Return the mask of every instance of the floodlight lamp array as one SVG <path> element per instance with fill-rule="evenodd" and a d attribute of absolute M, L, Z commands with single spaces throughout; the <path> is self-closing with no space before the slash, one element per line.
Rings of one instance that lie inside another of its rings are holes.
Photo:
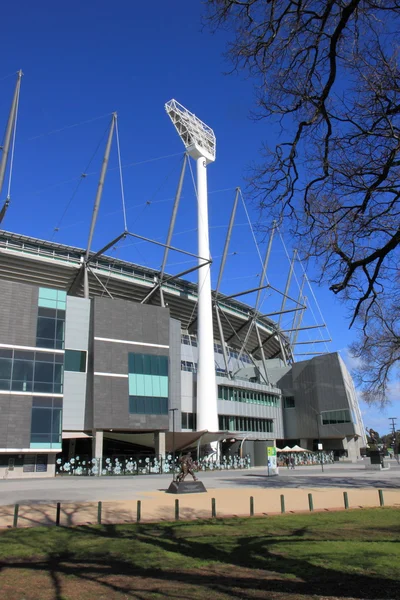
<path fill-rule="evenodd" d="M 189 155 L 196 159 L 200 157 L 206 158 L 207 162 L 214 162 L 216 155 L 216 139 L 213 130 L 192 113 L 174 99 L 165 104 L 166 111 L 175 127 L 185 146 Z"/>

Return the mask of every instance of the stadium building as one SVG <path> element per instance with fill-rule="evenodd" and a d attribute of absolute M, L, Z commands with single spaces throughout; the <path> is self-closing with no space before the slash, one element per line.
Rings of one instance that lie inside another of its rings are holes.
<path fill-rule="evenodd" d="M 163 458 L 168 452 L 192 448 L 200 455 L 208 454 L 211 459 L 227 455 L 249 456 L 252 466 L 267 465 L 268 448 L 298 445 L 309 450 L 323 449 L 356 461 L 365 442 L 364 430 L 352 380 L 338 353 L 312 352 L 312 359 L 295 361 L 295 347 L 298 335 L 307 305 L 301 289 L 297 301 L 288 296 L 295 258 L 291 262 L 285 293 L 277 291 L 282 299 L 280 310 L 261 314 L 260 292 L 273 287 L 265 280 L 274 230 L 271 234 L 258 288 L 231 295 L 222 294 L 220 287 L 239 196 L 237 191 L 225 242 L 216 289 L 211 291 L 207 193 L 207 165 L 215 160 L 215 137 L 211 129 L 173 99 L 165 107 L 186 149 L 165 245 L 128 231 L 126 223 L 123 232 L 96 253 L 91 249 L 114 130 L 117 126 L 116 113 L 112 117 L 86 248 L 77 248 L 0 230 L 0 477 L 54 476 L 57 457 L 72 458 L 79 453 L 103 468 L 104 461 L 114 456 L 148 453 Z M 170 246 L 186 165 L 190 158 L 197 162 L 198 254 Z M 163 247 L 164 253 L 161 269 L 152 269 L 107 256 L 107 250 L 129 235 Z M 2 151 L 0 166 L 0 192 L 3 184 L 12 131 L 15 124 L 21 73 L 19 73 Z M 196 260 L 196 266 L 176 275 L 165 274 L 169 250 L 180 251 Z M 293 328 L 283 329 L 281 315 L 293 313 Z M 254 306 L 243 303 L 238 298 L 251 293 L 257 294 Z M 198 285 L 187 280 L 184 276 L 197 270 Z M 0 222 L 5 218 L 9 197 L 0 211 Z"/>
<path fill-rule="evenodd" d="M 248 352 L 240 353 L 240 345 L 231 327 L 243 341 L 255 310 L 237 300 L 218 296 L 222 323 L 228 367 L 227 372 L 216 316 L 214 320 L 214 379 L 218 408 L 218 432 L 196 431 L 196 393 L 198 349 L 195 323 L 182 330 L 182 323 L 188 323 L 197 299 L 195 284 L 177 278 L 162 285 L 167 307 L 157 306 L 158 292 L 152 296 L 154 304 L 142 303 L 158 276 L 156 271 L 104 256 L 94 259 L 89 276 L 91 298 L 84 299 L 82 287 L 70 294 L 82 265 L 85 250 L 35 239 L 2 231 L 0 236 L 0 477 L 54 475 L 55 459 L 62 452 L 68 456 L 85 453 L 97 458 L 143 450 L 162 455 L 172 450 L 173 418 L 175 423 L 177 449 L 218 441 L 222 452 L 250 454 L 252 465 L 266 465 L 266 446 L 299 445 L 314 451 L 320 441 L 325 449 L 356 460 L 361 446 L 365 446 L 362 422 L 353 383 L 344 363 L 336 352 L 288 364 L 289 344 L 280 344 L 277 323 L 266 317 L 257 320 L 265 360 L 263 364 L 256 330 L 249 334 L 247 344 Z"/>

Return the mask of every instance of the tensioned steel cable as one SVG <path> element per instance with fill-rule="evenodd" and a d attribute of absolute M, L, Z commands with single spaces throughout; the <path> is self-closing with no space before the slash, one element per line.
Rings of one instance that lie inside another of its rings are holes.
<path fill-rule="evenodd" d="M 118 160 L 119 172 L 121 192 L 122 205 L 124 224 L 124 229 L 125 233 L 128 230 L 127 225 L 126 209 L 125 202 L 124 186 L 123 181 L 122 171 L 121 158 L 119 138 L 118 123 L 118 119 L 116 119 L 116 136 L 117 148 Z"/>

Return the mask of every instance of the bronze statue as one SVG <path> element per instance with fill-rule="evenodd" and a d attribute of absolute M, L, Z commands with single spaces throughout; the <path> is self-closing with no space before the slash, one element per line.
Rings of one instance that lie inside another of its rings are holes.
<path fill-rule="evenodd" d="M 370 429 L 366 428 L 366 430 L 369 435 L 370 440 L 369 443 L 373 445 L 375 445 L 379 442 L 378 441 L 379 434 L 371 428 Z"/>
<path fill-rule="evenodd" d="M 179 482 L 183 482 L 188 473 L 192 476 L 194 481 L 198 481 L 193 472 L 194 466 L 195 466 L 190 452 L 186 453 L 188 454 L 182 456 L 179 460 L 181 470 L 176 480 Z"/>

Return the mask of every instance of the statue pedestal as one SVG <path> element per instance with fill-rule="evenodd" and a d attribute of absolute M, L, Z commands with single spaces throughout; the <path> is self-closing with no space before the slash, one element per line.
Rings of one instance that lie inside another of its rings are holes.
<path fill-rule="evenodd" d="M 166 493 L 179 494 L 200 493 L 204 493 L 207 491 L 204 485 L 201 481 L 184 481 L 180 482 L 176 481 L 172 481 Z"/>

